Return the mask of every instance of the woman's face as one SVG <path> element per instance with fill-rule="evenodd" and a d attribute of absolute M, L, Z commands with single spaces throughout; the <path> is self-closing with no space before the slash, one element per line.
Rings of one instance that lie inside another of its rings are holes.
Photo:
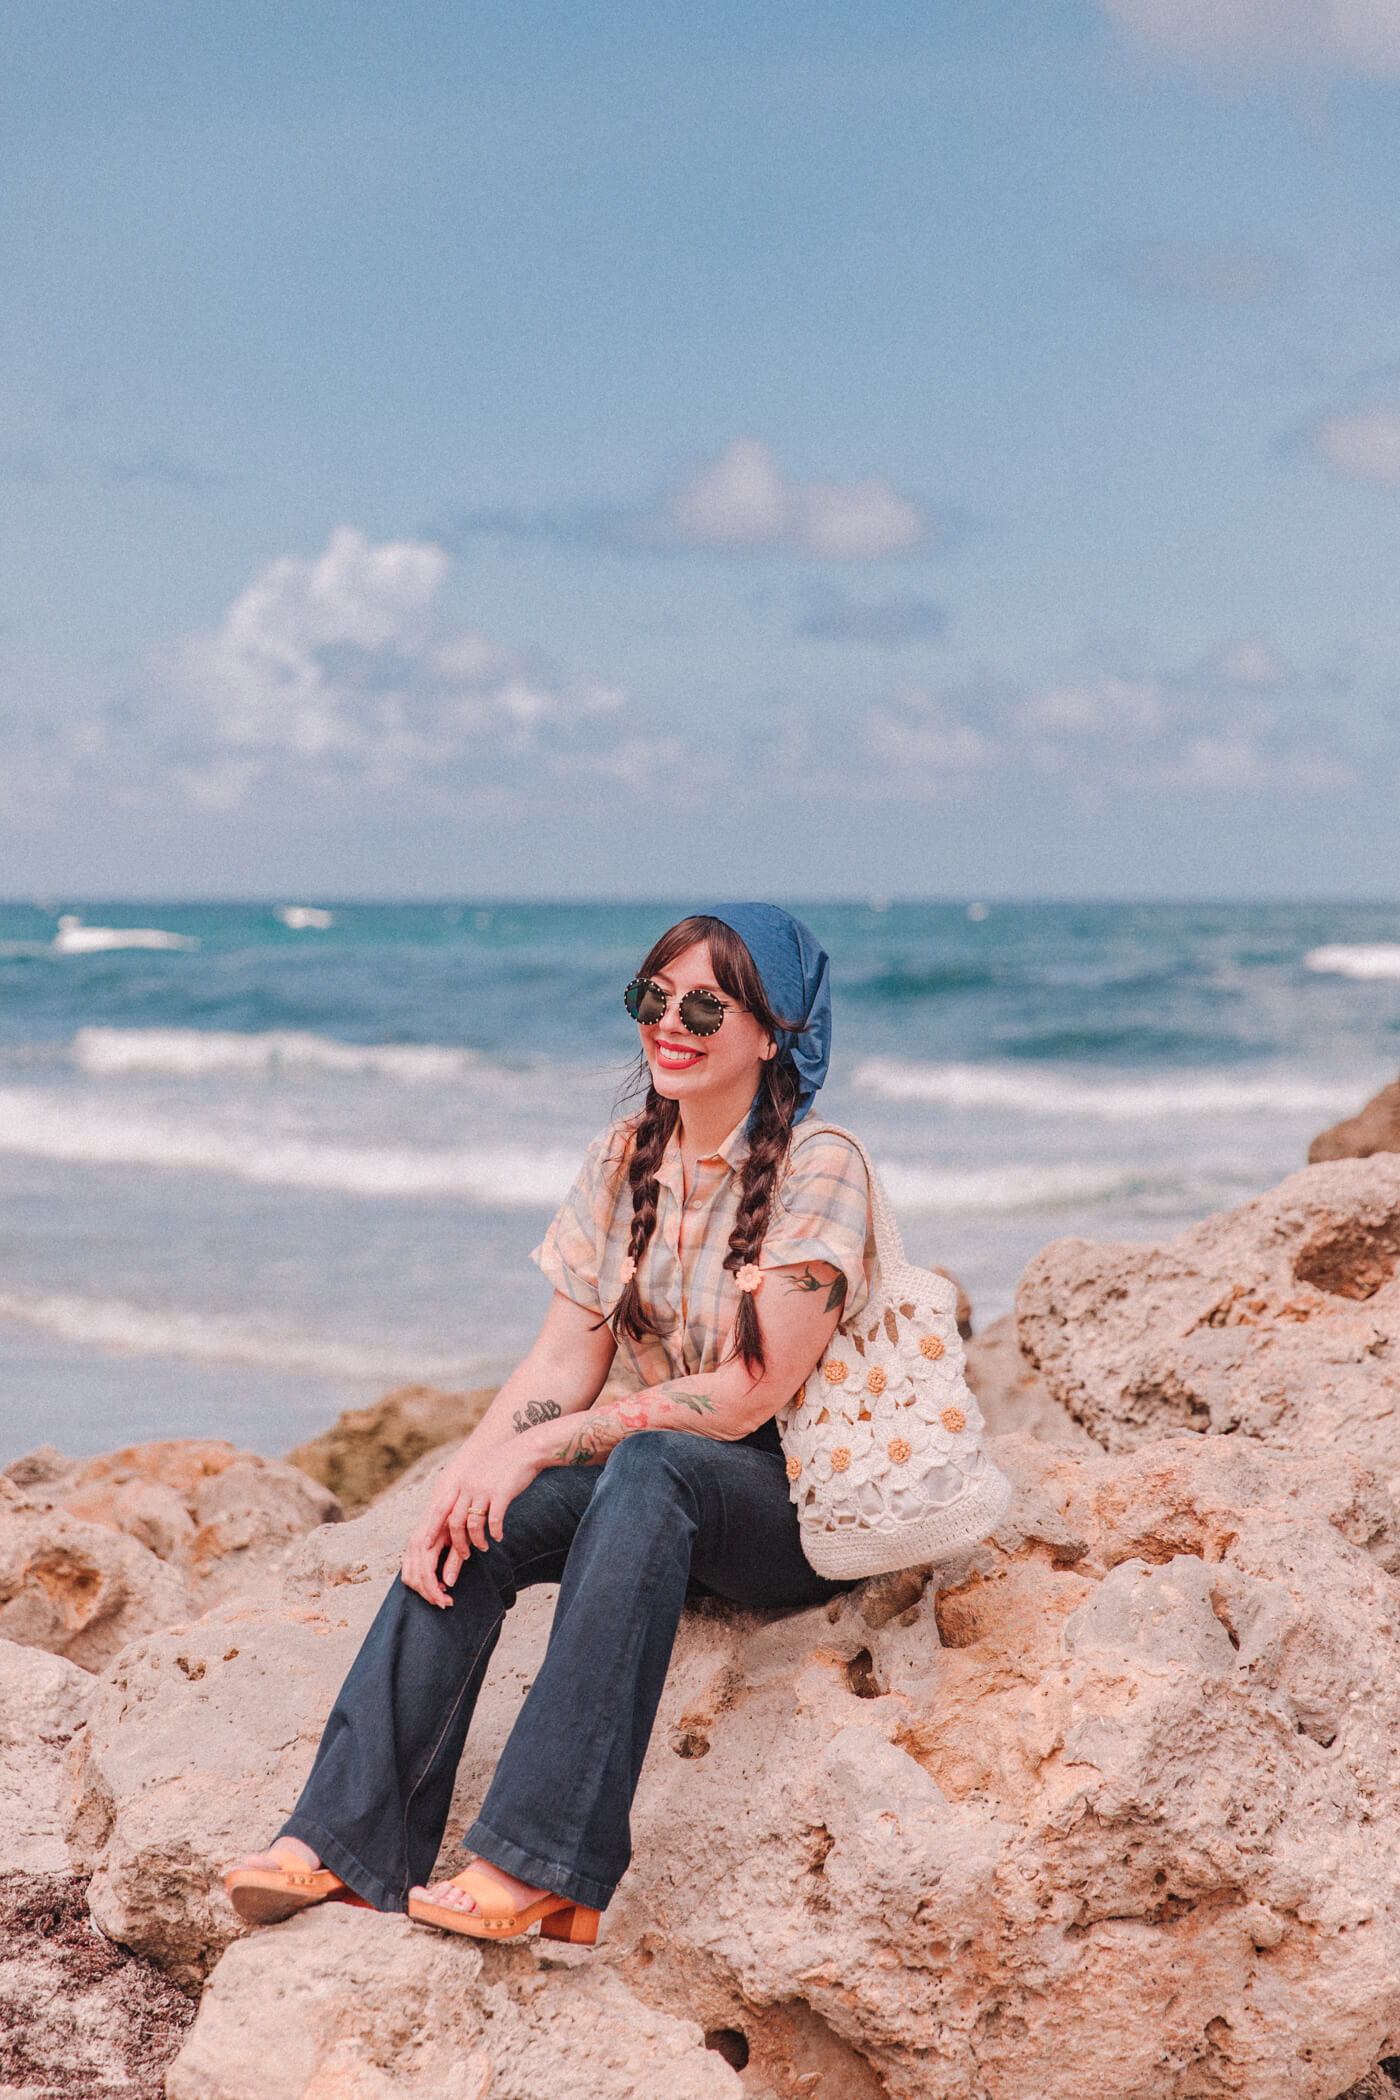
<path fill-rule="evenodd" d="M 776 1046 L 750 1012 L 738 1006 L 716 980 L 707 943 L 697 943 L 684 951 L 667 966 L 653 973 L 654 979 L 668 994 L 667 1010 L 658 1023 L 638 1026 L 642 1047 L 656 1092 L 681 1103 L 734 1095 L 737 1122 L 757 1089 L 763 1063 L 774 1054 Z M 720 1029 L 710 1036 L 691 1035 L 679 1020 L 679 998 L 695 988 L 713 993 L 727 1008 Z"/>

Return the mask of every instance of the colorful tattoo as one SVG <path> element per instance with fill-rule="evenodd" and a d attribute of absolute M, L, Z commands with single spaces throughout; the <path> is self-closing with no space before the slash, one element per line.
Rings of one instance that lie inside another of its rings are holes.
<path fill-rule="evenodd" d="M 674 1405 L 701 1416 L 713 1414 L 716 1404 L 712 1397 L 699 1392 L 667 1392 L 656 1389 L 590 1410 L 587 1418 L 558 1450 L 555 1463 L 572 1467 L 602 1464 L 614 1448 L 630 1434 L 666 1425 L 653 1421 L 652 1406 Z"/>

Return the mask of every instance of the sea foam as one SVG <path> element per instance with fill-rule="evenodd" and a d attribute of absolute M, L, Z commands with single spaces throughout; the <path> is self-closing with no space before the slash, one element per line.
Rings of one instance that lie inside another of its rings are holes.
<path fill-rule="evenodd" d="M 862 1060 L 852 1075 L 853 1089 L 877 1100 L 926 1104 L 955 1110 L 988 1110 L 1027 1116 L 1081 1118 L 1109 1121 L 1142 1121 L 1173 1117 L 1260 1115 L 1326 1115 L 1350 1112 L 1359 1097 L 1356 1082 L 1345 1086 L 1293 1076 L 1207 1077 L 1179 1071 L 1159 1077 L 1077 1080 L 1043 1069 L 955 1063 L 938 1064 L 888 1058 Z"/>
<path fill-rule="evenodd" d="M 261 1184 L 374 1197 L 452 1199 L 487 1208 L 553 1208 L 566 1192 L 579 1168 L 580 1154 L 572 1150 L 516 1147 L 435 1150 L 389 1146 L 350 1146 L 300 1139 L 251 1135 L 194 1119 L 148 1118 L 34 1089 L 0 1088 L 0 1153 L 78 1164 L 134 1167 L 215 1174 Z"/>
<path fill-rule="evenodd" d="M 474 1374 L 466 1351 L 456 1356 L 416 1348 L 408 1341 L 347 1341 L 342 1338 L 280 1330 L 270 1324 L 242 1323 L 222 1315 L 177 1308 L 150 1307 L 119 1299 L 23 1289 L 0 1290 L 0 1318 L 70 1343 L 125 1354 L 177 1357 L 193 1362 L 226 1363 L 304 1374 L 395 1382 L 411 1379 L 450 1383 Z"/>
<path fill-rule="evenodd" d="M 140 1071 L 194 1077 L 219 1073 L 254 1074 L 283 1070 L 372 1075 L 409 1085 L 460 1084 L 487 1062 L 470 1049 L 434 1045 L 354 1044 L 306 1032 L 279 1030 L 257 1033 L 151 1028 L 141 1029 L 89 1026 L 77 1030 L 70 1045 L 70 1057 L 80 1068 L 95 1076 L 116 1076 Z"/>
<path fill-rule="evenodd" d="M 1400 980 L 1400 944 L 1374 943 L 1370 944 L 1329 944 L 1310 950 L 1304 958 L 1305 966 L 1311 971 L 1362 980 Z"/>

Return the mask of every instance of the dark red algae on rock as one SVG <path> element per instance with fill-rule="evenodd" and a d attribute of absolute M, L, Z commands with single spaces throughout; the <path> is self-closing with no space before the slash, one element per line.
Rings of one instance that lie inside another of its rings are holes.
<path fill-rule="evenodd" d="M 24 2089 L 28 2100 L 163 2100 L 165 2073 L 195 2016 L 195 2003 L 148 1964 L 102 1937 L 89 1918 L 84 1878 L 12 1872 L 0 1875 L 0 2086 Z"/>

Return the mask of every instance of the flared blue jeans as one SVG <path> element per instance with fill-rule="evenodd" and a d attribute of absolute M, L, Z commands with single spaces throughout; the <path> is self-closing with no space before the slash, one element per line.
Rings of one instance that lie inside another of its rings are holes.
<path fill-rule="evenodd" d="M 328 1720 L 310 1777 L 282 1833 L 304 1840 L 358 1894 L 382 1911 L 403 1911 L 410 1887 L 430 1880 L 475 1704 L 505 1617 L 521 1587 L 560 1583 L 548 1648 L 505 1746 L 465 1848 L 528 1883 L 601 1910 L 608 1904 L 631 1857 L 630 1810 L 689 1587 L 747 1606 L 797 1610 L 851 1586 L 819 1578 L 803 1555 L 776 1432 L 771 1423 L 744 1442 L 722 1443 L 684 1432 L 646 1431 L 626 1439 L 600 1468 L 547 1468 L 510 1505 L 501 1541 L 466 1561 L 450 1609 L 435 1608 L 396 1578 L 352 1666 Z"/>

